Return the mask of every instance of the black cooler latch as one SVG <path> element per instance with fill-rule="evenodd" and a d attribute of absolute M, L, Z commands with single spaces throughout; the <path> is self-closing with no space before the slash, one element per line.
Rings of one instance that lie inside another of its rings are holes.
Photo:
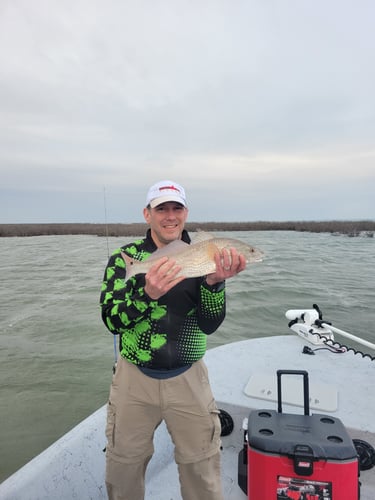
<path fill-rule="evenodd" d="M 296 474 L 303 476 L 309 476 L 313 474 L 313 464 L 314 458 L 313 451 L 311 447 L 307 445 L 303 445 L 299 444 L 294 447 L 294 470 Z"/>

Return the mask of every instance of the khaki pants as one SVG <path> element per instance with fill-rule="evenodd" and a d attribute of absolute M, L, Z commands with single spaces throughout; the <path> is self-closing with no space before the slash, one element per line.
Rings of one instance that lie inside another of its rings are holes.
<path fill-rule="evenodd" d="M 175 446 L 175 459 L 178 466 L 182 496 L 184 500 L 223 500 L 220 473 L 220 434 L 221 428 L 216 405 L 210 388 L 206 367 L 202 360 L 197 362 L 188 370 L 179 376 L 163 380 L 154 379 L 145 375 L 135 366 L 120 357 L 110 390 L 106 430 L 107 444 L 106 483 L 109 500 L 143 500 L 145 491 L 144 478 L 147 465 L 153 454 L 153 436 L 156 428 L 164 419 Z"/>

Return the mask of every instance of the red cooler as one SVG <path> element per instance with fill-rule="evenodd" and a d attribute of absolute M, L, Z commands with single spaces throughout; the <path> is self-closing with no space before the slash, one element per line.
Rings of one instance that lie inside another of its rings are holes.
<path fill-rule="evenodd" d="M 309 400 L 308 375 L 307 371 L 287 370 L 278 370 L 277 375 L 278 399 L 278 411 L 270 410 L 255 410 L 251 412 L 248 420 L 247 489 L 249 500 L 311 499 L 316 500 L 359 500 L 359 469 L 357 453 L 353 443 L 344 426 L 339 419 L 320 414 L 309 415 Z M 304 383 L 304 415 L 282 413 L 281 376 L 285 375 L 302 375 Z"/>

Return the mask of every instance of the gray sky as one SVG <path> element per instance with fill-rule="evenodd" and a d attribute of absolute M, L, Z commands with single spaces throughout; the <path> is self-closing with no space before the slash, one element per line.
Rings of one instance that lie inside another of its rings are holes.
<path fill-rule="evenodd" d="M 375 1 L 366 0 L 0 0 L 0 222 L 105 222 L 105 203 L 109 222 L 141 222 L 147 187 L 160 179 L 171 179 L 182 184 L 187 191 L 191 221 L 310 220 L 375 218 L 375 29 Z"/>

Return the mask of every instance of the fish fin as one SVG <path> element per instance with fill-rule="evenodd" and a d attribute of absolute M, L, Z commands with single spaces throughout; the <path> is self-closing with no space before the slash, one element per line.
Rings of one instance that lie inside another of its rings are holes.
<path fill-rule="evenodd" d="M 210 240 L 215 238 L 215 236 L 211 233 L 201 230 L 197 230 L 192 236 L 192 243 L 195 244 L 204 241 Z"/>
<path fill-rule="evenodd" d="M 132 276 L 136 274 L 137 273 L 133 272 L 133 267 L 136 261 L 132 258 L 123 252 L 121 252 L 121 255 L 124 260 L 125 264 L 126 275 L 125 276 L 125 282 Z"/>
<path fill-rule="evenodd" d="M 209 242 L 207 246 L 207 254 L 211 260 L 214 260 L 214 257 L 216 253 L 220 251 L 216 244 L 212 243 L 214 242 Z"/>
<path fill-rule="evenodd" d="M 168 257 L 173 254 L 186 250 L 189 246 L 189 244 L 181 240 L 175 240 L 164 246 L 158 249 L 149 256 L 147 260 L 155 260 L 155 261 L 161 258 L 166 256 Z"/>

